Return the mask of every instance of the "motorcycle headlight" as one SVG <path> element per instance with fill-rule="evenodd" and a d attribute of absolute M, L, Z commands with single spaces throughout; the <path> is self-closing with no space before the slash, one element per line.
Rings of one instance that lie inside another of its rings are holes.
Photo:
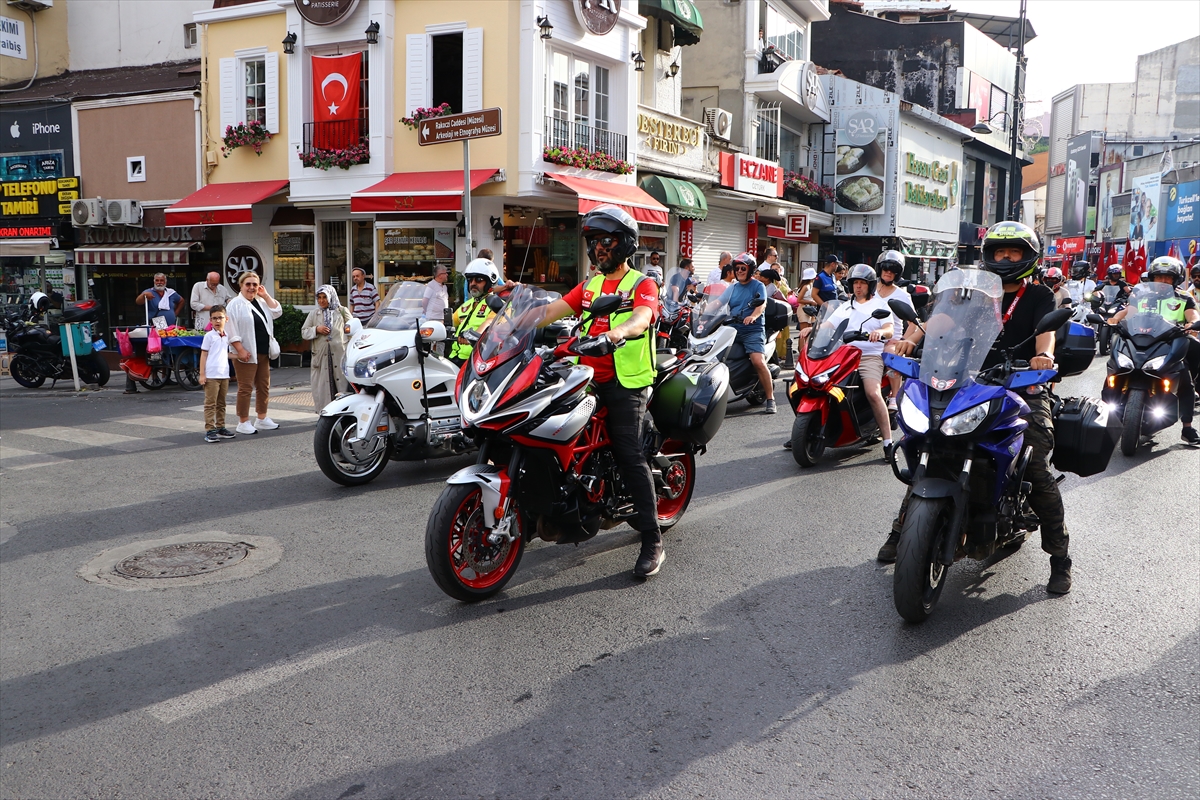
<path fill-rule="evenodd" d="M 1162 355 L 1149 360 L 1144 365 L 1144 369 L 1150 371 L 1154 371 L 1162 368 L 1166 362 L 1167 357 L 1166 355 Z"/>
<path fill-rule="evenodd" d="M 1132 359 L 1125 354 L 1125 353 L 1118 350 L 1114 353 L 1117 366 L 1124 369 L 1132 369 L 1134 365 Z"/>
<path fill-rule="evenodd" d="M 697 356 L 705 356 L 712 350 L 715 345 L 715 342 L 709 341 L 697 345 L 692 351 L 693 354 Z"/>
<path fill-rule="evenodd" d="M 899 415 L 905 427 L 913 433 L 924 433 L 928 431 L 929 423 L 928 417 L 906 393 L 901 399 L 899 406 Z"/>
<path fill-rule="evenodd" d="M 974 431 L 988 415 L 989 408 L 988 404 L 975 406 L 965 411 L 954 415 L 944 420 L 940 428 L 941 432 L 946 435 L 963 435 Z"/>
<path fill-rule="evenodd" d="M 806 384 L 810 382 L 811 380 L 810 376 L 805 373 L 798 365 L 795 369 L 796 383 Z"/>
<path fill-rule="evenodd" d="M 831 379 L 832 374 L 839 368 L 835 367 L 812 377 L 812 383 L 816 386 L 822 386 L 828 383 Z"/>
<path fill-rule="evenodd" d="M 487 385 L 482 381 L 474 381 L 467 391 L 467 405 L 469 410 L 474 413 L 478 413 L 485 401 L 487 393 Z"/>
<path fill-rule="evenodd" d="M 373 377 L 377 369 L 377 357 L 369 357 L 360 360 L 355 363 L 353 370 L 355 377 L 360 379 Z"/>
<path fill-rule="evenodd" d="M 401 347 L 389 352 L 362 359 L 357 362 L 354 367 L 354 375 L 359 378 L 370 378 L 378 371 L 383 369 L 407 358 L 409 351 L 409 347 Z"/>

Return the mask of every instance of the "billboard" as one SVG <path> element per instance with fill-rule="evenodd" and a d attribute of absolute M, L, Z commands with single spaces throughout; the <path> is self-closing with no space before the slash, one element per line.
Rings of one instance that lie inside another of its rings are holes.
<path fill-rule="evenodd" d="M 1068 139 L 1065 179 L 1066 177 L 1063 199 L 1062 237 L 1082 236 L 1088 233 L 1087 220 L 1088 196 L 1092 133 L 1087 132 Z"/>
<path fill-rule="evenodd" d="M 1131 243 L 1136 242 L 1154 242 L 1157 238 L 1161 183 L 1161 175 L 1156 173 L 1133 178 L 1130 204 L 1128 237 Z"/>
<path fill-rule="evenodd" d="M 1200 180 L 1168 186 L 1166 192 L 1164 216 L 1164 239 L 1188 239 L 1200 237 L 1200 184 Z"/>
<path fill-rule="evenodd" d="M 948 242 L 958 242 L 960 211 L 958 206 L 963 146 L 957 136 L 953 137 L 938 129 L 931 129 L 902 116 L 900 125 L 898 151 L 897 235 Z"/>
<path fill-rule="evenodd" d="M 1128 229 L 1114 228 L 1114 218 L 1113 197 L 1121 192 L 1121 185 L 1123 165 L 1119 163 L 1102 168 L 1099 175 L 1097 198 L 1097 238 L 1102 241 L 1124 240 Z"/>
<path fill-rule="evenodd" d="M 886 215 L 887 183 L 887 161 L 889 154 L 889 128 L 890 114 L 883 110 L 861 109 L 842 110 L 836 129 L 836 155 L 835 213 L 849 215 Z"/>

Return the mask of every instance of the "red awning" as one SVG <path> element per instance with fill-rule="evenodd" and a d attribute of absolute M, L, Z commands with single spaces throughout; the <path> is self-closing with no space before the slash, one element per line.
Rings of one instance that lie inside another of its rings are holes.
<path fill-rule="evenodd" d="M 464 180 L 463 171 L 447 171 L 395 173 L 382 181 L 351 195 L 351 213 L 431 212 L 461 211 Z M 471 191 L 475 190 L 497 173 L 498 169 L 471 170 Z"/>
<path fill-rule="evenodd" d="M 579 197 L 578 208 L 580 214 L 585 214 L 597 206 L 609 204 L 617 205 L 627 211 L 639 222 L 665 226 L 669 224 L 669 209 L 646 192 L 634 185 L 589 179 L 546 172 L 546 177 L 555 180 L 576 193 Z"/>
<path fill-rule="evenodd" d="M 288 187 L 289 180 L 210 184 L 197 191 L 165 210 L 166 227 L 252 224 L 252 205 L 282 192 Z"/>

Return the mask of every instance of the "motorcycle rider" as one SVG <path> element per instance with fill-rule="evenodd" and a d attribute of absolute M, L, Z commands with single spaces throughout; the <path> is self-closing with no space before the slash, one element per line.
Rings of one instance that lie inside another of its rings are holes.
<path fill-rule="evenodd" d="M 1200 304 L 1200 265 L 1195 265 L 1190 268 L 1190 284 L 1186 292 Z"/>
<path fill-rule="evenodd" d="M 877 289 L 877 295 L 883 302 L 886 308 L 888 302 L 893 299 L 901 301 L 915 310 L 915 306 L 907 290 L 898 285 L 896 281 L 902 278 L 905 261 L 903 254 L 895 250 L 885 250 L 877 259 L 876 266 L 879 282 Z M 902 380 L 899 374 L 889 370 L 889 396 L 885 398 L 889 412 L 895 412 L 898 393 Z M 906 327 L 904 322 L 893 314 L 892 318 L 893 334 L 885 346 L 885 351 L 895 353 L 895 342 L 901 339 Z"/>
<path fill-rule="evenodd" d="M 1176 292 L 1172 299 L 1158 302 L 1157 307 L 1150 307 L 1145 299 L 1138 302 L 1138 313 L 1155 312 L 1168 321 L 1178 325 L 1190 324 L 1200 320 L 1200 312 L 1194 299 L 1180 289 L 1184 276 L 1183 263 L 1171 256 L 1163 256 L 1153 260 L 1144 276 L 1150 281 L 1171 284 Z M 1195 398 L 1194 380 L 1193 375 L 1200 371 L 1200 344 L 1193 332 L 1189 337 L 1184 369 L 1178 375 L 1179 386 L 1178 393 L 1179 417 L 1181 424 L 1181 437 L 1188 445 L 1200 445 L 1200 435 L 1193 426 Z M 1111 325 L 1117 324 L 1130 313 L 1131 307 L 1127 306 L 1107 321 Z"/>
<path fill-rule="evenodd" d="M 1122 278 L 1122 268 L 1117 264 L 1112 264 L 1107 268 L 1105 280 L 1100 289 L 1104 285 L 1120 286 L 1122 294 L 1127 295 L 1131 292 L 1131 286 Z"/>
<path fill-rule="evenodd" d="M 997 274 L 1003 282 L 1004 295 L 999 306 L 1003 328 L 983 364 L 984 370 L 1002 362 L 1006 350 L 1029 338 L 1042 318 L 1056 309 L 1050 288 L 1031 284 L 1028 278 L 1034 273 L 1042 253 L 1040 241 L 1032 229 L 1019 222 L 1007 221 L 994 224 L 986 233 L 981 248 L 983 269 Z M 1028 502 L 1039 519 L 1042 549 L 1050 555 L 1051 573 L 1046 590 L 1056 595 L 1070 592 L 1072 582 L 1068 532 L 1065 525 L 1062 497 L 1050 469 L 1050 459 L 1054 444 L 1054 431 L 1049 394 L 1042 386 L 1027 388 L 1022 397 L 1030 408 L 1024 442 L 1034 448 L 1024 478 L 1032 484 Z M 1055 334 L 1051 330 L 1025 342 L 1014 351 L 1014 359 L 1027 361 L 1033 370 L 1053 369 Z M 889 563 L 896 561 L 896 550 L 909 495 L 906 495 L 899 514 L 893 524 L 891 533 L 877 555 L 879 561 Z M 921 336 L 905 334 L 908 352 Z"/>
<path fill-rule="evenodd" d="M 1055 266 L 1047 269 L 1042 279 L 1042 283 L 1054 293 L 1056 307 L 1064 307 L 1071 304 L 1071 296 L 1063 284 L 1063 275 L 1061 270 Z"/>
<path fill-rule="evenodd" d="M 1071 278 L 1067 283 L 1067 289 L 1073 302 L 1077 305 L 1085 300 L 1095 289 L 1095 281 L 1090 278 L 1091 268 L 1090 262 L 1081 259 L 1074 262 L 1069 270 Z"/>
<path fill-rule="evenodd" d="M 484 258 L 476 258 L 468 264 L 462 273 L 467 282 L 468 298 L 454 313 L 454 331 L 455 341 L 450 349 L 449 358 L 453 363 L 460 365 L 470 357 L 473 346 L 465 337 L 465 333 L 469 331 L 481 332 L 486 323 L 494 314 L 488 306 L 487 301 L 493 289 L 500 281 L 500 271 L 491 260 Z"/>
<path fill-rule="evenodd" d="M 600 295 L 621 294 L 623 301 L 619 309 L 607 317 L 588 318 L 580 336 L 606 335 L 617 350 L 603 357 L 581 357 L 579 362 L 595 369 L 592 387 L 599 402 L 608 409 L 607 428 L 615 458 L 635 506 L 636 514 L 629 524 L 641 533 L 641 549 L 632 574 L 642 579 L 656 574 L 666 558 L 658 525 L 657 502 L 653 480 L 642 447 L 642 433 L 650 389 L 656 374 L 652 328 L 659 304 L 657 285 L 642 274 L 629 268 L 627 261 L 637 249 L 639 234 L 637 222 L 624 210 L 609 204 L 592 209 L 582 220 L 582 235 L 586 243 L 588 255 L 599 274 L 577 285 L 569 294 L 548 304 L 541 323 L 542 327 L 567 315 L 581 315 Z"/>
<path fill-rule="evenodd" d="M 758 268 L 755 257 L 744 251 L 733 260 L 735 283 L 728 288 L 721 297 L 727 302 L 731 316 L 742 321 L 730 323 L 737 333 L 735 341 L 743 346 L 758 376 L 761 385 L 767 397 L 763 414 L 773 414 L 777 412 L 774 396 L 774 385 L 766 362 L 765 329 L 764 315 L 768 293 L 765 285 L 753 277 Z M 764 302 L 753 309 L 750 305 L 757 298 Z"/>

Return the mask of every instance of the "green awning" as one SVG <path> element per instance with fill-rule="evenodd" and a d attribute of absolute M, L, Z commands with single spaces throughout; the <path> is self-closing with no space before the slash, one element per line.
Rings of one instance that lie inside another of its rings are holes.
<path fill-rule="evenodd" d="M 670 212 L 681 217 L 704 221 L 708 212 L 706 199 L 703 193 L 696 185 L 684 180 L 655 175 L 651 175 L 642 178 L 639 183 L 640 188 L 657 200 L 667 206 Z"/>
<path fill-rule="evenodd" d="M 681 46 L 698 44 L 703 28 L 703 24 L 700 13 L 691 0 L 639 0 L 638 11 L 642 16 L 652 16 L 674 24 L 674 43 Z"/>

